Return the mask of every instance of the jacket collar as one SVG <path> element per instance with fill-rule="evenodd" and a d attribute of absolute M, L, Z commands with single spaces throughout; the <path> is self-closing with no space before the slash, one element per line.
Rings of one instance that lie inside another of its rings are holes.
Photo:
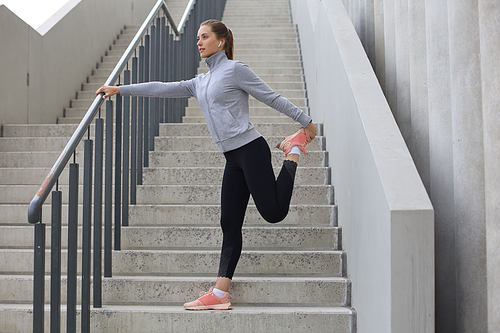
<path fill-rule="evenodd" d="M 227 57 L 224 50 L 221 50 L 215 54 L 205 59 L 205 63 L 206 63 L 210 71 L 212 71 L 219 67 L 223 62 L 228 61 Z"/>

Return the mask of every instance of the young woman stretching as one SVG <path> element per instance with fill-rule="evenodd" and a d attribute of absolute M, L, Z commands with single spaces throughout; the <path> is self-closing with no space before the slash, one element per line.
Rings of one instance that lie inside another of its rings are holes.
<path fill-rule="evenodd" d="M 301 151 L 305 153 L 307 144 L 316 137 L 317 131 L 312 119 L 286 99 L 277 94 L 267 85 L 247 66 L 241 62 L 233 61 L 234 40 L 231 30 L 222 22 L 215 20 L 208 20 L 201 24 L 198 33 L 198 47 L 201 56 L 209 67 L 209 72 L 187 81 L 165 83 L 153 82 L 116 87 L 104 86 L 96 90 L 96 95 L 104 93 L 103 99 L 116 94 L 151 97 L 196 97 L 202 110 L 211 135 L 226 159 L 226 163 L 222 182 L 221 205 L 221 226 L 223 233 L 223 240 L 218 275 L 215 287 L 204 293 L 195 301 L 184 304 L 184 308 L 191 310 L 221 309 L 231 309 L 230 296 L 228 291 L 242 248 L 242 227 L 250 193 L 259 212 L 266 221 L 273 223 L 281 222 L 286 216 L 289 210 L 297 164 Z M 285 152 L 285 159 L 279 175 L 276 180 L 271 162 L 271 154 L 268 144 L 249 121 L 249 95 L 290 117 L 302 125 L 297 132 L 285 138 L 277 147 Z"/>

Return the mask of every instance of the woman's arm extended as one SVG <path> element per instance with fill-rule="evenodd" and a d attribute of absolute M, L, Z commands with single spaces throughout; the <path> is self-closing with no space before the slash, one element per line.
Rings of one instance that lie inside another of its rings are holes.
<path fill-rule="evenodd" d="M 105 93 L 104 98 L 110 97 L 119 93 L 125 96 L 132 96 L 155 97 L 165 98 L 186 97 L 191 97 L 195 96 L 195 79 L 190 80 L 175 82 L 151 82 L 120 86 L 121 87 L 107 86 L 103 86 L 96 91 L 96 96 L 100 93 Z"/>

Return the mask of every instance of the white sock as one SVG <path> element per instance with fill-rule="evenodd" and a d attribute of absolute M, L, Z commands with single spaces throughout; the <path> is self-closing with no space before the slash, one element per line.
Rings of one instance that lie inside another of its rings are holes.
<path fill-rule="evenodd" d="M 216 288 L 213 288 L 213 292 L 216 296 L 220 298 L 224 296 L 227 292 L 220 290 Z"/>
<path fill-rule="evenodd" d="M 301 155 L 301 151 L 299 147 L 297 146 L 293 146 L 289 154 L 294 154 Z"/>

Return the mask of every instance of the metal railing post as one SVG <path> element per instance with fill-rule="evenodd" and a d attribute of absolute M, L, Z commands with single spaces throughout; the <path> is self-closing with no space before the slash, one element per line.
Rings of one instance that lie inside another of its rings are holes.
<path fill-rule="evenodd" d="M 95 175 L 94 186 L 94 231 L 93 274 L 93 304 L 94 308 L 100 308 L 102 304 L 101 281 L 102 283 L 102 224 L 103 210 L 102 206 L 103 202 L 103 165 L 104 125 L 104 120 L 100 117 L 95 120 L 95 166 L 94 171 Z"/>
<path fill-rule="evenodd" d="M 129 170 L 130 160 L 130 96 L 125 96 L 123 100 L 123 166 L 122 181 L 123 185 L 122 190 L 122 226 L 128 226 L 128 220 L 129 192 L 129 176 L 130 168 Z M 130 70 L 124 70 L 124 85 L 130 85 Z"/>
<path fill-rule="evenodd" d="M 137 120 L 138 122 L 137 98 L 136 96 L 132 97 L 131 120 L 131 158 L 130 191 L 130 203 L 134 206 L 136 203 L 137 176 L 138 146 L 138 129 Z M 138 58 L 133 56 L 132 61 L 132 84 L 137 83 L 137 74 Z"/>
<path fill-rule="evenodd" d="M 79 186 L 78 182 L 79 178 L 79 163 L 71 163 L 69 167 L 69 191 L 68 214 L 68 246 L 67 269 L 67 332 L 69 333 L 76 332 L 76 314 L 77 292 L 77 266 L 78 214 L 78 198 Z"/>
<path fill-rule="evenodd" d="M 112 219 L 113 181 L 112 177 L 113 173 L 113 101 L 109 98 L 106 102 L 106 118 L 105 149 L 105 164 L 104 193 L 105 191 L 104 200 L 104 211 L 105 209 L 104 218 L 104 276 L 108 278 L 112 276 L 112 229 Z"/>
<path fill-rule="evenodd" d="M 81 312 L 81 332 L 90 332 L 90 308 L 91 258 L 91 232 L 92 228 L 91 221 L 92 191 L 92 182 L 93 160 L 92 152 L 93 150 L 93 141 L 89 139 L 84 141 L 84 163 L 83 208 L 82 260 Z"/>
<path fill-rule="evenodd" d="M 143 143 L 144 145 L 143 152 L 143 156 L 144 160 L 143 163 L 143 167 L 149 167 L 149 138 L 150 134 L 149 121 L 150 116 L 151 118 L 150 110 L 149 106 L 150 98 L 145 97 L 144 100 L 144 135 Z M 150 80 L 150 35 L 146 35 L 144 39 L 145 44 L 144 65 L 144 82 L 149 82 Z M 142 185 L 142 179 L 141 182 Z"/>
<path fill-rule="evenodd" d="M 153 25 L 149 28 L 151 29 L 150 34 L 151 32 L 150 39 L 150 68 L 149 66 L 150 73 L 149 82 L 156 81 L 156 73 L 157 75 L 156 68 L 156 27 L 157 26 Z M 156 113 L 156 98 L 152 97 L 148 100 L 150 100 L 149 123 L 148 152 L 154 150 L 155 123 Z"/>
<path fill-rule="evenodd" d="M 50 310 L 50 329 L 51 333 L 60 333 L 61 291 L 61 244 L 62 201 L 62 192 L 57 190 L 52 192 L 51 219 L 51 276 L 50 303 L 51 301 Z"/>
<path fill-rule="evenodd" d="M 166 80 L 166 70 L 165 66 L 166 64 L 166 60 L 167 42 L 168 44 L 167 35 L 166 19 L 163 15 L 160 22 L 161 26 L 161 39 L 160 37 L 161 42 L 160 65 L 160 81 L 165 82 Z M 165 107 L 166 101 L 165 97 L 160 100 L 160 122 L 162 123 L 166 122 Z"/>
<path fill-rule="evenodd" d="M 142 185 L 142 175 L 144 156 L 143 158 L 144 151 L 143 153 L 144 129 L 144 114 L 145 110 L 144 105 L 144 100 L 147 99 L 141 96 L 138 99 L 139 106 L 138 111 L 138 118 L 137 131 L 138 129 L 137 138 L 138 138 L 137 145 L 137 185 Z M 145 62 L 145 46 L 141 46 L 139 49 L 139 73 L 138 82 L 140 83 L 144 82 Z"/>
<path fill-rule="evenodd" d="M 161 53 L 161 19 L 158 17 L 156 20 L 156 25 L 155 60 L 155 81 L 161 81 L 161 57 L 160 59 Z M 154 132 L 154 136 L 159 136 L 160 110 L 160 98 L 156 96 L 155 101 L 155 113 Z M 154 143 L 151 149 L 151 151 L 154 150 Z"/>
<path fill-rule="evenodd" d="M 45 233 L 46 225 L 43 223 L 35 223 L 34 246 L 34 283 L 33 306 L 33 333 L 44 333 L 44 310 L 45 288 Z"/>
<path fill-rule="evenodd" d="M 121 94 L 117 94 L 115 101 L 115 113 L 116 117 L 115 126 L 115 165 L 114 169 L 115 171 L 114 208 L 114 250 L 121 250 L 121 180 L 122 164 L 121 166 L 122 158 L 122 98 Z"/>
<path fill-rule="evenodd" d="M 173 52 L 173 48 L 174 42 L 172 34 L 168 33 L 167 42 L 167 51 L 166 79 L 169 82 L 174 80 Z M 173 122 L 173 109 L 175 104 L 175 100 L 171 98 L 167 98 L 167 122 Z M 171 29 L 167 26 L 167 33 Z"/>

